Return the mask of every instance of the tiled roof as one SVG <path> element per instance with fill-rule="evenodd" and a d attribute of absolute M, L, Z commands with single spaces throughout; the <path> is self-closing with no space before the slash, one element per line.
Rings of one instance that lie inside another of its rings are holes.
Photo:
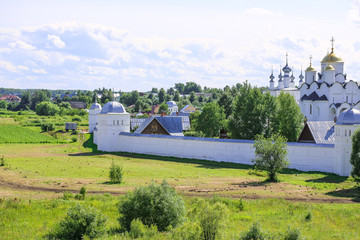
<path fill-rule="evenodd" d="M 155 120 L 159 122 L 170 135 L 179 136 L 183 136 L 183 127 L 182 118 L 180 117 L 150 117 L 152 118 L 147 118 L 135 131 L 134 133 L 141 134 L 150 123 Z"/>
<path fill-rule="evenodd" d="M 309 128 L 316 143 L 330 144 L 334 144 L 335 143 L 334 132 L 334 122 L 332 121 L 309 121 L 305 124 L 307 124 Z"/>
<path fill-rule="evenodd" d="M 300 99 L 303 101 L 303 100 L 314 101 L 328 101 L 327 97 L 324 95 L 323 94 L 320 98 L 319 96 L 315 91 L 313 92 L 308 96 L 306 94 L 301 97 Z"/>

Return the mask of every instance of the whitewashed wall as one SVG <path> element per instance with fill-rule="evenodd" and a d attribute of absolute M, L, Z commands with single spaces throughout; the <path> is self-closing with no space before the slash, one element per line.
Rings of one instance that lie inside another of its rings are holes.
<path fill-rule="evenodd" d="M 120 151 L 165 156 L 171 156 L 185 158 L 203 159 L 207 160 L 251 164 L 255 156 L 255 150 L 253 146 L 253 141 L 249 140 L 238 140 L 216 139 L 206 138 L 178 137 L 159 135 L 133 134 L 124 132 L 109 141 L 99 141 L 98 149 L 104 151 L 111 151 L 115 152 Z M 290 163 L 289 168 L 292 168 L 305 171 L 319 171 L 335 173 L 335 161 L 336 157 L 334 145 L 328 144 L 316 144 L 294 143 L 288 143 L 288 158 Z"/>

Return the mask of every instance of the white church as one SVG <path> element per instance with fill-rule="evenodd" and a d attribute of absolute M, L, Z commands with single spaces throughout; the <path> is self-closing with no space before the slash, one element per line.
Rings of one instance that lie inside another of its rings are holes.
<path fill-rule="evenodd" d="M 308 121 L 334 121 L 342 111 L 352 108 L 360 110 L 360 83 L 352 80 L 347 80 L 347 74 L 344 73 L 344 62 L 341 57 L 337 56 L 334 51 L 334 38 L 331 39 L 332 45 L 331 52 L 326 54 L 321 63 L 321 68 L 319 72 L 312 66 L 311 57 L 310 58 L 310 65 L 305 71 L 305 81 L 303 81 L 304 77 L 301 70 L 299 78 L 298 88 L 295 87 L 294 74 L 288 64 L 288 60 L 286 56 L 286 66 L 281 70 L 285 73 L 283 75 L 281 71 L 278 77 L 278 85 L 275 87 L 274 77 L 273 72 L 270 76 L 270 92 L 273 96 L 277 96 L 282 91 L 291 93 L 295 98 L 299 104 L 302 112 Z"/>
<path fill-rule="evenodd" d="M 344 63 L 340 57 L 336 56 L 333 47 L 331 52 L 325 56 L 321 63 L 321 71 L 317 74 L 316 69 L 311 65 L 305 70 L 305 82 L 301 73 L 299 83 L 300 89 L 296 88 L 293 73 L 287 62 L 283 69 L 284 76 L 280 73 L 277 87 L 274 86 L 274 75 L 270 75 L 270 91 L 275 95 L 282 91 L 287 91 L 298 96 L 299 103 L 303 113 L 308 120 L 307 124 L 304 129 L 308 127 L 307 136 L 311 137 L 310 141 L 292 142 L 287 143 L 289 167 L 304 171 L 320 171 L 334 173 L 343 176 L 349 176 L 352 169 L 350 158 L 352 143 L 351 137 L 355 130 L 360 127 L 360 112 L 359 108 L 360 92 L 358 83 L 347 79 L 343 72 Z M 98 150 L 109 152 L 125 152 L 199 159 L 247 164 L 252 165 L 252 161 L 255 157 L 254 140 L 204 138 L 155 134 L 130 133 L 130 115 L 121 103 L 112 100 L 103 106 L 95 102 L 89 109 L 89 132 L 93 134 L 93 142 L 98 145 Z M 318 126 L 328 125 L 329 127 L 323 131 Z M 176 103 L 172 105 L 171 110 L 176 111 Z"/>

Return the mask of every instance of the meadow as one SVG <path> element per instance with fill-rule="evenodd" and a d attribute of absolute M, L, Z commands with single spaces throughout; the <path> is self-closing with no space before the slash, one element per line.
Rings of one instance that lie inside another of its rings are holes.
<path fill-rule="evenodd" d="M 219 202 L 225 203 L 230 211 L 226 224 L 221 228 L 221 239 L 239 239 L 240 235 L 249 229 L 253 223 L 259 222 L 263 230 L 274 239 L 282 239 L 285 232 L 290 228 L 297 228 L 305 239 L 358 239 L 360 232 L 358 225 L 360 218 L 360 209 L 357 203 L 360 199 L 360 191 L 353 179 L 320 172 L 302 172 L 287 168 L 279 174 L 280 183 L 266 183 L 266 173 L 254 170 L 251 166 L 247 165 L 199 160 L 125 153 L 106 153 L 97 151 L 90 134 L 78 134 L 74 143 L 58 143 L 58 139 L 68 138 L 70 133 L 60 133 L 57 139 L 47 133 L 42 133 L 39 126 L 22 126 L 20 121 L 14 121 L 14 117 L 0 118 L 0 127 L 5 126 L 12 131 L 6 133 L 14 138 L 24 135 L 23 131 L 31 130 L 37 138 L 27 140 L 27 144 L 14 143 L 8 144 L 0 143 L 0 156 L 6 160 L 5 166 L 0 167 L 0 239 L 43 239 L 65 215 L 68 208 L 77 204 L 92 206 L 100 210 L 108 218 L 107 233 L 102 239 L 130 239 L 127 235 L 119 232 L 117 203 L 121 201 L 122 195 L 137 187 L 146 185 L 153 181 L 160 183 L 165 178 L 183 197 L 188 211 L 194 208 L 196 199 L 202 198 L 212 203 Z M 124 182 L 120 184 L 109 183 L 109 168 L 113 162 L 124 167 Z M 152 239 L 174 239 L 177 228 L 164 233 L 159 233 Z M 77 200 L 70 196 L 78 193 L 81 187 L 86 187 L 88 193 L 85 200 Z M 53 142 L 41 143 L 36 141 L 42 137 L 53 139 Z M 245 209 L 238 209 L 240 200 L 243 204 Z M 0 129 L 0 139 L 4 134 Z M 28 121 L 25 117 L 22 121 Z"/>

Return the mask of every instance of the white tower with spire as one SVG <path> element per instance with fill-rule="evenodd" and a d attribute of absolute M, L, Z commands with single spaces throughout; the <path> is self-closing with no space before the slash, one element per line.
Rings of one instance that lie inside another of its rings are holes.
<path fill-rule="evenodd" d="M 98 103 L 97 102 L 97 96 L 95 96 L 95 103 L 92 104 L 89 110 L 89 133 L 93 133 L 94 129 L 96 126 L 98 122 L 98 115 L 101 111 L 102 109 L 101 105 Z"/>

